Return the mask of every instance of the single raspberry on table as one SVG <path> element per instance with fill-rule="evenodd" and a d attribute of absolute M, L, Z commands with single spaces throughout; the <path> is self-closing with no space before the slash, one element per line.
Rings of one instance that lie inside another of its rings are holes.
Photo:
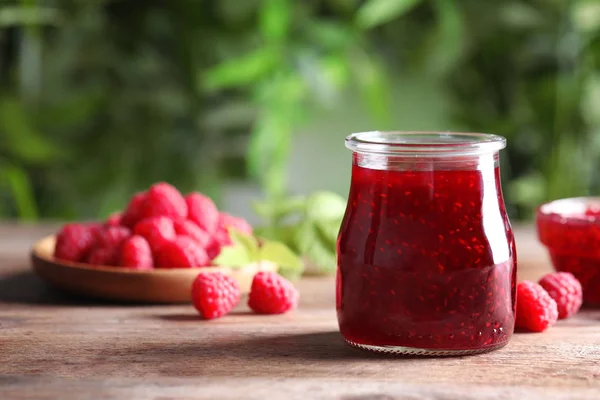
<path fill-rule="evenodd" d="M 195 223 L 190 220 L 178 220 L 174 222 L 174 228 L 177 235 L 187 236 L 195 240 L 202 248 L 206 248 L 210 244 L 212 240 L 211 236 L 207 232 L 202 229 Z"/>
<path fill-rule="evenodd" d="M 540 285 L 534 282 L 525 280 L 518 283 L 517 288 L 517 299 L 516 326 L 534 332 L 541 332 L 555 324 L 558 317 L 558 311 L 556 302 Z"/>
<path fill-rule="evenodd" d="M 147 240 L 152 250 L 156 252 L 165 244 L 174 240 L 176 237 L 173 220 L 167 217 L 154 217 L 144 219 L 137 223 L 134 228 L 134 234 L 142 236 Z"/>
<path fill-rule="evenodd" d="M 190 237 L 186 236 L 177 236 L 173 241 L 165 243 L 155 254 L 155 263 L 158 268 L 186 268 L 199 267 L 208 265 L 210 261 L 204 249 Z"/>
<path fill-rule="evenodd" d="M 153 268 L 154 264 L 152 253 L 150 246 L 146 239 L 142 236 L 138 235 L 134 235 L 127 239 L 122 245 L 120 261 L 120 265 L 124 267 L 141 270 L 148 270 Z"/>
<path fill-rule="evenodd" d="M 147 192 L 139 192 L 134 195 L 130 201 L 127 207 L 123 213 L 121 220 L 121 225 L 133 228 L 137 222 L 139 222 L 142 217 L 141 213 L 142 209 L 142 205 L 145 203 L 147 196 Z"/>
<path fill-rule="evenodd" d="M 84 261 L 92 247 L 95 240 L 94 229 L 90 226 L 83 224 L 78 224 L 73 223 L 64 225 L 58 234 L 57 237 L 54 255 L 57 258 L 69 261 L 77 262 Z"/>
<path fill-rule="evenodd" d="M 221 272 L 201 272 L 194 281 L 192 287 L 192 301 L 194 306 L 204 319 L 211 319 L 218 318 L 227 314 L 237 305 L 240 299 L 240 289 L 237 282 L 232 277 Z"/>
<path fill-rule="evenodd" d="M 207 233 L 211 234 L 215 232 L 219 225 L 219 213 L 213 201 L 209 197 L 197 192 L 194 192 L 187 195 L 185 198 L 188 210 L 188 218 L 194 222 Z"/>
<path fill-rule="evenodd" d="M 299 293 L 292 283 L 275 272 L 259 272 L 254 277 L 252 284 L 248 302 L 249 307 L 256 312 L 264 314 L 280 314 L 294 309 L 297 305 L 299 297 Z"/>
<path fill-rule="evenodd" d="M 161 182 L 151 186 L 147 193 L 147 196 L 142 205 L 140 213 L 141 218 L 148 218 L 152 217 L 165 216 L 173 219 L 186 218 L 188 213 L 188 207 L 185 200 L 179 191 L 173 186 L 167 183 Z"/>
<path fill-rule="evenodd" d="M 565 319 L 578 312 L 581 307 L 583 300 L 583 295 L 581 283 L 571 273 L 565 272 L 555 272 L 546 275 L 538 282 L 556 302 L 558 310 L 558 319 Z"/>

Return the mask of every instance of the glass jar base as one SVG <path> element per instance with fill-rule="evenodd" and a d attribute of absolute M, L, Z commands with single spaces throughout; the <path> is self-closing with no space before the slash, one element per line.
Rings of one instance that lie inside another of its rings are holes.
<path fill-rule="evenodd" d="M 349 340 L 345 339 L 346 343 L 353 347 L 372 352 L 387 354 L 415 356 L 461 356 L 472 355 L 490 352 L 506 346 L 507 342 L 492 346 L 478 349 L 458 350 L 436 349 L 418 348 L 402 346 L 382 346 L 368 345 L 356 343 Z"/>

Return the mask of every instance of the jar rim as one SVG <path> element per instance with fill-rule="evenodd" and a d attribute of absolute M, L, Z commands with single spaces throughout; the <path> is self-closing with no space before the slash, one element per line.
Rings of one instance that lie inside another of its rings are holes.
<path fill-rule="evenodd" d="M 437 131 L 367 131 L 352 134 L 346 137 L 345 142 L 346 147 L 355 152 L 364 153 L 372 153 L 388 155 L 423 156 L 433 157 L 454 156 L 473 155 L 497 152 L 506 147 L 506 139 L 499 135 L 480 133 Z"/>

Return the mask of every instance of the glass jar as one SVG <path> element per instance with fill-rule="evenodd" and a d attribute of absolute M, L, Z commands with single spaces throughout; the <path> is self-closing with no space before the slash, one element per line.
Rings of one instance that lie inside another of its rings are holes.
<path fill-rule="evenodd" d="M 505 208 L 500 184 L 499 151 L 505 147 L 507 141 L 501 136 L 472 133 L 397 132 L 362 132 L 346 137 L 346 146 L 353 151 L 352 177 L 348 203 L 337 244 L 336 304 L 340 331 L 350 345 L 374 351 L 407 354 L 438 355 L 459 355 L 490 351 L 506 345 L 513 332 L 515 319 L 516 257 L 514 238 Z"/>

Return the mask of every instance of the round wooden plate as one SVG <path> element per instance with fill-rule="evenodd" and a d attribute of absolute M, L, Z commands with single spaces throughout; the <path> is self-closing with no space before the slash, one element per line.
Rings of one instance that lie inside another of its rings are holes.
<path fill-rule="evenodd" d="M 232 269 L 228 267 L 209 267 L 186 269 L 158 269 L 147 271 L 141 271 L 131 270 L 119 267 L 101 266 L 91 266 L 86 264 L 63 261 L 53 257 L 56 237 L 52 235 L 42 239 L 33 246 L 31 253 L 32 262 L 34 271 L 43 279 L 53 285 L 68 292 L 110 300 L 134 302 L 163 303 L 179 303 L 190 302 L 191 288 L 192 283 L 200 271 L 205 272 L 215 272 L 220 271 L 232 275 L 239 283 L 242 293 L 248 293 L 254 276 L 259 271 L 277 271 L 277 265 L 269 263 L 252 264 L 240 269 Z"/>

